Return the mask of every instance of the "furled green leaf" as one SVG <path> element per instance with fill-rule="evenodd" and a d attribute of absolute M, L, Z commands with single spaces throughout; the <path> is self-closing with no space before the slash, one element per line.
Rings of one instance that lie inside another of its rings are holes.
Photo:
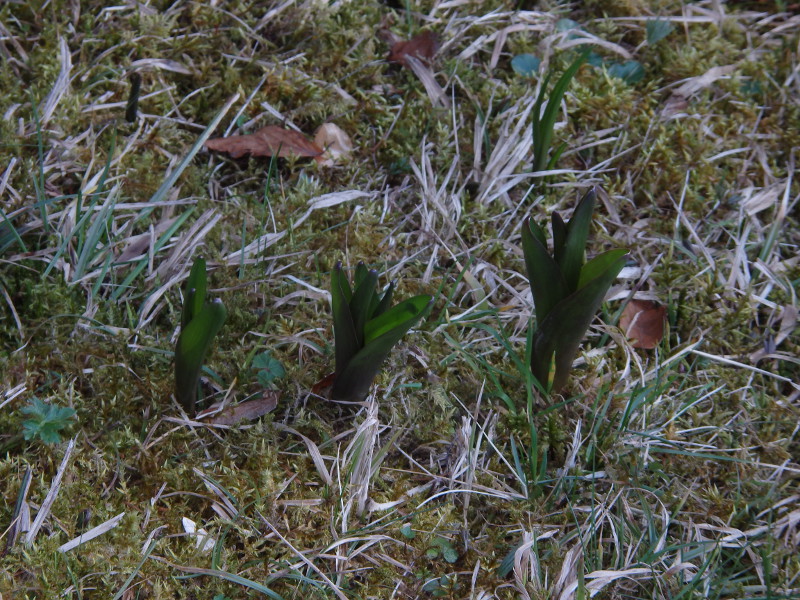
<path fill-rule="evenodd" d="M 175 368 L 176 396 L 179 402 L 188 410 L 193 411 L 197 393 L 197 383 L 204 360 L 214 338 L 226 320 L 227 312 L 220 299 L 216 299 L 210 303 L 206 303 L 182 331 L 178 339 L 175 351 Z"/>
<path fill-rule="evenodd" d="M 364 279 L 369 274 L 369 270 L 363 262 L 359 262 L 356 268 L 353 280 L 354 281 L 353 286 L 354 290 L 360 286 Z"/>
<path fill-rule="evenodd" d="M 555 375 L 552 379 L 552 390 L 559 390 L 565 385 L 574 359 L 582 339 L 610 286 L 625 264 L 624 254 L 609 265 L 592 280 L 558 304 L 539 325 L 532 342 L 531 368 L 534 376 L 545 386 L 551 378 L 550 371 L 552 358 L 555 353 Z"/>
<path fill-rule="evenodd" d="M 567 235 L 567 228 L 565 223 L 558 212 L 554 212 L 551 216 L 551 222 L 553 238 L 553 255 L 557 263 L 562 263 Z"/>
<path fill-rule="evenodd" d="M 331 293 L 334 330 L 336 374 L 342 371 L 351 357 L 357 353 L 361 346 L 358 342 L 349 303 L 352 298 L 352 293 L 340 261 L 334 268 L 332 275 Z"/>
<path fill-rule="evenodd" d="M 395 282 L 390 282 L 385 291 L 383 296 L 380 300 L 376 307 L 372 310 L 371 318 L 375 318 L 381 315 L 387 311 L 391 305 L 391 301 L 393 296 L 393 292 L 395 287 Z"/>
<path fill-rule="evenodd" d="M 594 189 L 590 189 L 583 197 L 576 208 L 572 217 L 566 226 L 566 239 L 564 243 L 564 251 L 559 264 L 569 294 L 577 289 L 580 276 L 580 271 L 584 261 L 586 243 L 589 233 L 596 195 Z"/>
<path fill-rule="evenodd" d="M 356 343 L 359 348 L 363 346 L 364 342 L 364 329 L 365 325 L 371 316 L 371 312 L 374 307 L 373 301 L 376 297 L 376 286 L 378 278 L 378 273 L 374 270 L 368 270 L 360 263 L 356 271 L 356 277 L 358 281 L 355 286 L 350 304 L 350 310 L 353 321 L 354 332 L 356 337 Z"/>
<path fill-rule="evenodd" d="M 548 86 L 552 76 L 552 71 L 549 71 L 541 85 L 532 112 L 532 120 L 533 152 L 534 156 L 533 169 L 534 172 L 541 170 L 540 165 L 546 164 L 546 158 L 548 147 L 544 146 L 544 136 L 542 130 L 543 126 L 541 121 L 542 113 L 541 108 L 544 102 L 546 95 Z"/>
<path fill-rule="evenodd" d="M 206 261 L 202 258 L 197 258 L 194 263 L 186 280 L 184 291 L 184 299 L 181 323 L 182 328 L 185 328 L 188 324 L 202 309 L 205 303 L 207 291 L 207 278 Z"/>
<path fill-rule="evenodd" d="M 523 224 L 522 233 L 522 245 L 529 282 L 533 297 L 535 310 L 538 324 L 542 322 L 549 313 L 567 293 L 560 269 L 536 234 L 536 226 L 531 218 Z"/>

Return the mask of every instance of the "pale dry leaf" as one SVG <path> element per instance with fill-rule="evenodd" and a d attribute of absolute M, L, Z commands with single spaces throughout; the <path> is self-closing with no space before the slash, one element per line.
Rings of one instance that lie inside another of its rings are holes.
<path fill-rule="evenodd" d="M 702 75 L 688 79 L 680 86 L 673 91 L 673 94 L 684 98 L 688 98 L 695 93 L 710 86 L 716 81 L 729 75 L 735 70 L 736 65 L 729 65 L 725 66 L 716 66 L 711 68 Z"/>
<path fill-rule="evenodd" d="M 279 393 L 273 390 L 265 390 L 259 398 L 226 408 L 209 421 L 216 425 L 233 425 L 244 420 L 255 420 L 269 413 L 275 409 L 278 403 Z"/>
<path fill-rule="evenodd" d="M 315 135 L 314 143 L 323 150 L 323 154 L 314 158 L 322 166 L 330 166 L 347 158 L 353 149 L 353 145 L 348 135 L 339 127 L 332 123 L 326 123 L 319 127 Z"/>
<path fill-rule="evenodd" d="M 322 149 L 314 142 L 301 133 L 281 127 L 271 125 L 262 128 L 252 134 L 210 139 L 204 144 L 208 149 L 228 153 L 235 159 L 247 154 L 254 156 L 271 156 L 286 157 L 290 156 L 307 157 L 316 157 L 322 155 Z"/>
<path fill-rule="evenodd" d="M 619 325 L 624 332 L 634 348 L 647 349 L 652 349 L 658 346 L 664 336 L 664 329 L 666 313 L 665 307 L 653 301 L 632 299 L 626 306 L 620 318 Z"/>
<path fill-rule="evenodd" d="M 391 62 L 395 62 L 410 68 L 407 57 L 413 57 L 418 59 L 425 63 L 430 63 L 438 50 L 439 46 L 438 40 L 435 34 L 429 31 L 425 31 L 406 41 L 398 41 L 393 44 L 390 51 L 388 59 Z"/>
<path fill-rule="evenodd" d="M 761 211 L 778 204 L 785 185 L 779 184 L 764 188 L 749 187 L 742 190 L 741 194 L 744 198 L 741 202 L 741 206 L 749 216 L 754 215 Z"/>

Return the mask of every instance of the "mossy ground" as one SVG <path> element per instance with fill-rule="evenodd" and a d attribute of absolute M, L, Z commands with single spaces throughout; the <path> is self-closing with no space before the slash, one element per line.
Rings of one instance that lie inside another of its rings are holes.
<path fill-rule="evenodd" d="M 782 6 L 602 0 L 570 6 L 521 2 L 135 2 L 4 2 L 0 8 L 0 197 L 2 201 L 0 462 L 0 546 L 5 546 L 25 472 L 33 473 L 26 500 L 36 518 L 67 447 L 20 439 L 24 408 L 33 395 L 76 410 L 74 447 L 50 513 L 32 544 L 21 537 L 0 556 L 2 598 L 237 598 L 254 597 L 311 598 L 575 598 L 594 590 L 603 598 L 800 598 L 797 303 L 799 277 L 796 162 L 800 138 L 799 16 L 779 12 Z M 584 358 L 563 396 L 532 405 L 508 348 L 522 355 L 531 307 L 518 235 L 523 217 L 568 210 L 591 184 L 602 189 L 589 254 L 617 245 L 631 248 L 631 273 L 612 292 L 632 290 L 668 305 L 668 334 L 656 351 L 633 350 L 614 326 L 621 301 L 609 301 L 584 344 Z M 432 315 L 394 350 L 366 407 L 341 406 L 310 393 L 334 362 L 326 288 L 337 260 L 368 263 L 400 281 L 397 295 L 438 294 Z M 181 308 L 181 279 L 200 253 L 209 259 L 212 294 L 224 301 L 230 315 L 208 359 L 207 405 L 226 397 L 231 404 L 262 393 L 250 365 L 254 354 L 268 350 L 285 367 L 277 410 L 257 421 L 219 429 L 183 415 L 173 398 L 172 354 Z M 555 23 L 567 17 L 604 43 L 596 49 L 607 61 L 639 60 L 646 76 L 632 84 L 585 65 L 569 88 L 556 137 L 568 145 L 557 174 L 525 200 L 529 179 L 503 190 L 507 178 L 526 173 L 532 157 L 508 163 L 528 128 L 513 128 L 535 97 L 537 80 L 513 72 L 512 56 L 530 51 L 560 72 L 575 56 Z M 323 122 L 334 122 L 354 140 L 354 154 L 332 168 L 301 159 L 280 159 L 269 176 L 269 158 L 231 159 L 201 150 L 164 194 L 159 189 L 229 99 L 239 93 L 214 134 L 249 132 L 283 118 L 310 134 Z M 412 71 L 387 63 L 381 25 L 406 38 L 431 29 L 443 43 L 434 67 L 451 107 L 435 106 Z M 59 546 L 123 512 L 118 526 L 75 549 L 60 553 Z M 306 214 L 311 199 L 350 189 L 369 193 L 363 197 Z M 137 122 L 123 121 L 134 68 L 143 77 Z M 645 22 L 656 17 L 674 20 L 672 34 L 648 45 Z M 206 530 L 216 544 L 209 551 L 184 531 L 184 517 Z M 137 234 L 143 249 L 129 265 L 115 262 Z M 676 91 L 717 67 L 731 67 L 681 96 Z M 287 233 L 250 253 L 241 250 L 267 233 Z"/>

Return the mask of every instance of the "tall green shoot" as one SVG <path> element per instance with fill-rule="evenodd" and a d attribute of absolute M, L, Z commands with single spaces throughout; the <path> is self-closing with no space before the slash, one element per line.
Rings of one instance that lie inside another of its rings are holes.
<path fill-rule="evenodd" d="M 522 244 L 528 277 L 533 297 L 536 325 L 531 344 L 531 371 L 546 391 L 557 391 L 565 386 L 581 341 L 609 288 L 625 264 L 626 249 L 616 249 L 601 254 L 586 263 L 584 256 L 596 195 L 591 189 L 580 201 L 570 221 L 565 223 L 557 212 L 552 214 L 553 252 L 549 252 L 544 230 L 530 218 L 522 227 Z"/>
<path fill-rule="evenodd" d="M 195 411 L 195 406 L 198 395 L 198 382 L 203 363 L 214 338 L 226 320 L 227 312 L 221 300 L 206 301 L 207 287 L 206 261 L 201 258 L 195 261 L 186 282 L 181 323 L 182 329 L 175 348 L 175 391 L 178 402 L 190 413 Z"/>

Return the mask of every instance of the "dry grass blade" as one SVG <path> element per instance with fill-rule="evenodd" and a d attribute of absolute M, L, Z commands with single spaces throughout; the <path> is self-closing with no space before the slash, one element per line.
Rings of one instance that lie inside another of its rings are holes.
<path fill-rule="evenodd" d="M 51 482 L 51 486 L 32 524 L 30 529 L 26 534 L 25 541 L 28 546 L 32 545 L 37 535 L 45 520 L 49 515 L 58 494 L 61 488 L 61 484 L 73 452 L 75 448 L 75 437 L 68 442 L 61 462 L 55 476 Z"/>

